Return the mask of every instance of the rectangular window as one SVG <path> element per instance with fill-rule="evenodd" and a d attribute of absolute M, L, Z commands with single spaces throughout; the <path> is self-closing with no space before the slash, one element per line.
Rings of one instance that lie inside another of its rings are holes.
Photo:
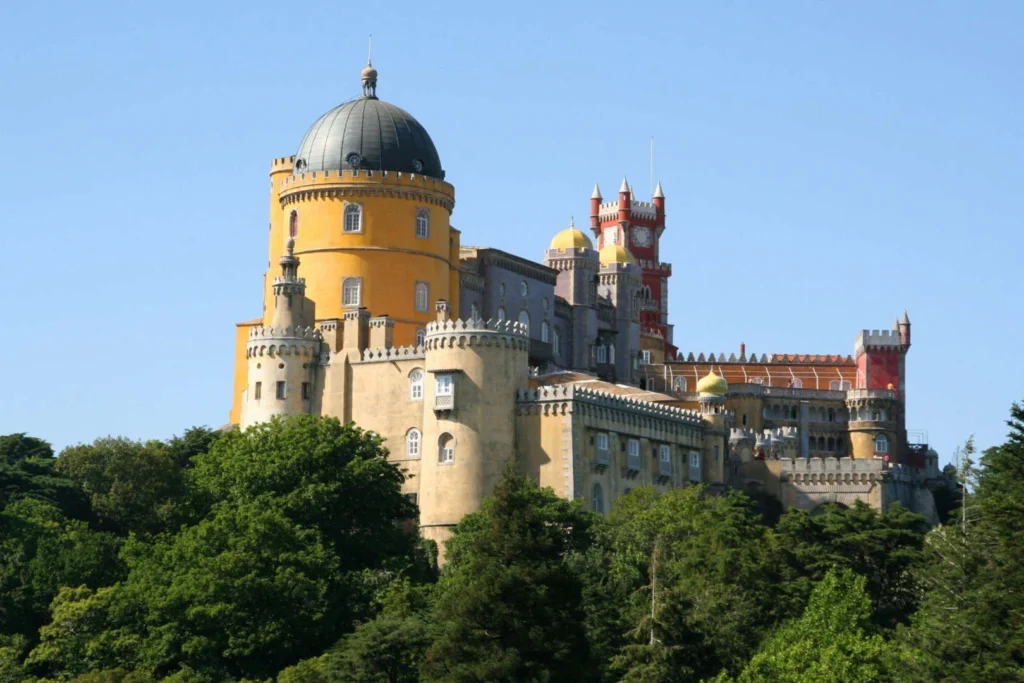
<path fill-rule="evenodd" d="M 597 347 L 597 362 L 602 364 L 607 362 L 607 348 L 603 345 Z"/>
<path fill-rule="evenodd" d="M 436 376 L 436 388 L 435 395 L 440 396 L 449 396 L 453 394 L 453 379 L 452 375 L 446 374 Z"/>
<path fill-rule="evenodd" d="M 556 359 L 560 358 L 560 334 L 558 328 L 553 328 L 552 333 L 552 340 L 553 354 Z"/>
<path fill-rule="evenodd" d="M 701 482 L 701 455 L 699 451 L 691 451 L 689 457 L 689 480 L 693 482 Z"/>
<path fill-rule="evenodd" d="M 403 495 L 414 505 L 418 504 L 418 493 L 408 493 Z"/>
<path fill-rule="evenodd" d="M 278 381 L 276 384 L 276 398 L 280 400 L 285 398 L 285 381 Z"/>
<path fill-rule="evenodd" d="M 627 468 L 632 471 L 637 472 L 641 471 L 641 454 L 640 441 L 637 439 L 629 439 L 627 443 Z"/>
<path fill-rule="evenodd" d="M 427 312 L 429 307 L 429 287 L 428 283 L 420 281 L 415 284 L 415 293 L 414 298 L 415 310 L 419 312 Z"/>
<path fill-rule="evenodd" d="M 595 459 L 598 465 L 607 465 L 609 462 L 609 441 L 607 433 L 597 433 L 595 440 Z"/>
<path fill-rule="evenodd" d="M 359 306 L 361 299 L 361 278 L 344 278 L 342 286 L 342 302 L 343 306 Z"/>
<path fill-rule="evenodd" d="M 452 375 L 448 374 L 444 374 L 435 376 L 435 387 L 434 410 L 454 410 L 454 379 Z"/>
<path fill-rule="evenodd" d="M 662 476 L 668 477 L 672 474 L 671 451 L 671 447 L 667 445 L 661 445 L 659 448 L 659 474 Z"/>
<path fill-rule="evenodd" d="M 261 399 L 261 395 L 262 383 L 257 381 L 254 386 L 254 399 L 257 400 Z"/>
<path fill-rule="evenodd" d="M 418 238 L 429 238 L 429 210 L 423 208 L 417 209 L 416 220 L 416 224 L 415 233 Z"/>
<path fill-rule="evenodd" d="M 641 363 L 646 365 L 651 363 L 651 353 L 648 349 L 641 352 Z"/>
<path fill-rule="evenodd" d="M 302 382 L 302 397 L 305 401 L 310 399 L 310 388 L 308 382 Z"/>

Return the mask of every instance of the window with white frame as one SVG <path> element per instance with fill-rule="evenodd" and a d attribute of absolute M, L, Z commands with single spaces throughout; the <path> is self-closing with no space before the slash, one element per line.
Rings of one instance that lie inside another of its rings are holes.
<path fill-rule="evenodd" d="M 641 353 L 641 358 L 640 360 L 641 364 L 651 364 L 651 352 L 648 350 L 642 350 Z"/>
<path fill-rule="evenodd" d="M 343 232 L 348 233 L 358 233 L 362 231 L 362 207 L 359 203 L 349 203 L 345 204 L 344 213 Z"/>
<path fill-rule="evenodd" d="M 599 345 L 597 348 L 597 362 L 603 364 L 607 362 L 607 347 L 603 345 Z"/>
<path fill-rule="evenodd" d="M 641 467 L 641 445 L 639 439 L 629 439 L 627 443 L 627 468 L 634 471 L 640 471 Z"/>
<path fill-rule="evenodd" d="M 430 231 L 430 214 L 428 209 L 424 208 L 418 208 L 416 214 L 416 222 L 415 231 L 416 237 L 423 238 L 428 238 Z"/>
<path fill-rule="evenodd" d="M 889 441 L 886 435 L 880 434 L 875 437 L 875 454 L 888 454 L 889 450 Z"/>
<path fill-rule="evenodd" d="M 598 514 L 604 514 L 603 490 L 599 482 L 595 482 L 592 488 L 592 511 Z"/>
<path fill-rule="evenodd" d="M 416 333 L 416 345 L 421 347 L 424 343 L 425 337 L 425 328 L 417 328 Z"/>
<path fill-rule="evenodd" d="M 687 391 L 687 381 L 685 377 L 677 377 L 673 379 L 673 387 L 674 391 L 682 393 Z"/>
<path fill-rule="evenodd" d="M 414 369 L 409 375 L 409 380 L 410 400 L 415 401 L 423 401 L 423 392 L 424 374 L 422 370 L 418 369 Z"/>
<path fill-rule="evenodd" d="M 425 282 L 420 281 L 415 284 L 415 297 L 414 295 L 415 310 L 419 312 L 427 312 L 429 305 L 429 285 Z"/>
<path fill-rule="evenodd" d="M 507 317 L 506 312 L 504 307 L 499 307 L 497 314 L 497 318 L 498 322 L 505 322 Z"/>
<path fill-rule="evenodd" d="M 671 476 L 672 472 L 671 446 L 663 444 L 659 446 L 659 473 L 663 476 Z"/>
<path fill-rule="evenodd" d="M 454 458 L 455 440 L 451 434 L 445 433 L 439 437 L 438 446 L 438 461 L 442 464 L 450 464 L 454 463 Z"/>
<path fill-rule="evenodd" d="M 407 432 L 406 443 L 406 457 L 413 459 L 418 459 L 420 455 L 421 432 L 417 429 L 413 428 Z"/>
<path fill-rule="evenodd" d="M 519 323 L 523 328 L 524 333 L 528 336 L 529 335 L 530 321 L 530 317 L 527 311 L 524 309 L 519 313 L 518 320 Z"/>
<path fill-rule="evenodd" d="M 691 451 L 689 455 L 689 480 L 695 482 L 701 482 L 701 455 L 699 451 Z"/>
<path fill-rule="evenodd" d="M 613 343 L 608 345 L 608 364 L 615 364 L 615 347 Z"/>
<path fill-rule="evenodd" d="M 607 452 L 609 449 L 609 438 L 607 433 L 601 432 L 596 434 L 595 439 L 595 446 L 598 451 L 603 451 Z"/>
<path fill-rule="evenodd" d="M 453 377 L 451 374 L 438 374 L 435 378 L 435 396 L 452 396 L 454 384 Z"/>
<path fill-rule="evenodd" d="M 545 319 L 541 324 L 541 341 L 546 343 L 549 341 L 550 333 L 550 325 Z"/>
<path fill-rule="evenodd" d="M 343 279 L 342 290 L 342 305 L 348 307 L 358 307 L 361 303 L 361 278 L 355 277 L 352 277 Z"/>

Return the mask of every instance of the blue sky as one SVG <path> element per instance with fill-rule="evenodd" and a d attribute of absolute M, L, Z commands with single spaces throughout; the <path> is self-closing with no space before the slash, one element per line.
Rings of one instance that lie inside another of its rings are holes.
<path fill-rule="evenodd" d="M 463 231 L 463 243 L 494 246 L 539 260 L 550 236 L 587 210 L 595 179 L 609 197 L 627 172 L 639 198 L 648 198 L 648 140 L 654 135 L 656 174 L 665 187 L 669 219 L 661 253 L 674 265 L 670 311 L 681 350 L 731 352 L 742 342 L 755 352 L 849 353 L 861 328 L 888 328 L 905 307 L 913 320 L 914 345 L 908 359 L 908 429 L 925 431 L 944 459 L 972 432 L 982 447 L 1002 441 L 1010 402 L 1024 398 L 1020 258 L 1024 250 L 1023 2 L 672 2 L 508 3 L 52 2 L 0 3 L 0 113 L 5 209 L 0 238 L 8 286 L 0 433 L 26 431 L 63 446 L 110 434 L 165 438 L 195 424 L 223 425 L 230 405 L 233 323 L 259 315 L 266 254 L 269 160 L 293 153 L 307 127 L 324 111 L 358 93 L 368 34 L 373 33 L 380 96 L 412 112 L 431 133 L 458 198 L 453 223 Z"/>

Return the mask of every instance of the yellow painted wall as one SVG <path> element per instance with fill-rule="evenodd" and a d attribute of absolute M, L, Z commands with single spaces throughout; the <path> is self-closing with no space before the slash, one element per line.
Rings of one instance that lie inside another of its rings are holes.
<path fill-rule="evenodd" d="M 242 404 L 242 397 L 247 385 L 248 377 L 248 360 L 246 354 L 246 347 L 250 332 L 253 328 L 262 324 L 262 320 L 258 319 L 237 324 L 234 351 L 234 376 L 232 400 L 232 405 L 229 415 L 229 422 L 236 425 L 240 423 Z"/>

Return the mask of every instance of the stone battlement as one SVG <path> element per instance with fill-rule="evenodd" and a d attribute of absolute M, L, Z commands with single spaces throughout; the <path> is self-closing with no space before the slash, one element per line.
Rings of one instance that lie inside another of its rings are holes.
<path fill-rule="evenodd" d="M 318 328 L 301 326 L 293 328 L 289 326 L 276 328 L 271 326 L 259 326 L 251 329 L 249 333 L 249 339 L 252 341 L 263 339 L 287 339 L 318 340 L 322 339 L 322 333 Z"/>
<path fill-rule="evenodd" d="M 902 339 L 898 330 L 865 330 L 857 335 L 855 343 L 855 347 L 859 352 L 864 349 L 873 348 L 899 349 L 902 345 Z"/>
<path fill-rule="evenodd" d="M 698 412 L 611 393 L 570 384 L 559 385 L 517 390 L 517 403 L 565 402 L 580 401 L 606 408 L 637 412 L 643 415 L 684 422 L 691 425 L 703 425 L 703 420 Z"/>
<path fill-rule="evenodd" d="M 695 356 L 694 352 L 685 353 L 679 350 L 675 360 L 693 363 L 740 363 L 764 365 L 792 365 L 796 364 L 825 365 L 852 365 L 856 363 L 851 356 L 812 354 L 761 354 L 759 358 L 755 353 L 737 355 L 734 351 L 727 356 L 723 353 L 716 354 L 712 353 L 707 354 L 701 353 Z"/>
<path fill-rule="evenodd" d="M 903 465 L 892 465 L 882 458 L 856 459 L 847 457 L 839 458 L 816 458 L 781 459 L 777 461 L 780 469 L 779 474 L 782 479 L 800 483 L 822 483 L 852 481 L 876 481 L 889 480 L 903 482 L 912 481 L 913 473 Z"/>
<path fill-rule="evenodd" d="M 362 352 L 361 363 L 397 361 L 401 360 L 422 359 L 425 357 L 424 346 L 404 346 L 400 347 L 380 348 L 367 349 Z"/>
<path fill-rule="evenodd" d="M 493 346 L 502 345 L 519 350 L 529 350 L 528 332 L 525 326 L 510 320 L 455 319 L 428 323 L 425 329 L 424 346 L 427 350 L 458 346 L 472 346 L 476 345 Z"/>

